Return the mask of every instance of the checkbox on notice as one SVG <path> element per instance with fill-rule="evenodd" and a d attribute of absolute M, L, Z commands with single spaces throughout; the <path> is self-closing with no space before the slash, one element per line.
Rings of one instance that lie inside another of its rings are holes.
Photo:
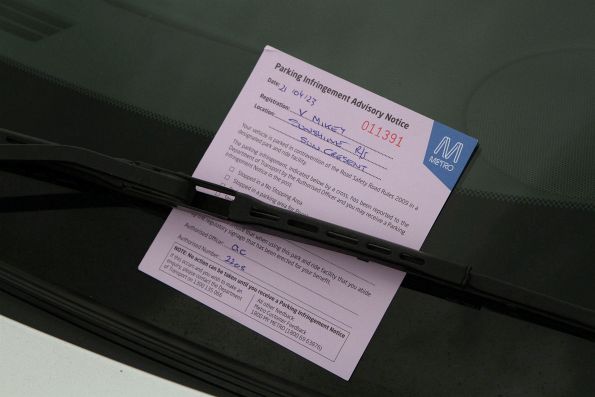
<path fill-rule="evenodd" d="M 232 172 L 234 172 L 235 169 L 232 165 L 230 168 L 229 166 L 229 171 Z"/>
<path fill-rule="evenodd" d="M 224 179 L 227 180 L 231 179 L 230 178 L 230 175 L 225 175 Z"/>

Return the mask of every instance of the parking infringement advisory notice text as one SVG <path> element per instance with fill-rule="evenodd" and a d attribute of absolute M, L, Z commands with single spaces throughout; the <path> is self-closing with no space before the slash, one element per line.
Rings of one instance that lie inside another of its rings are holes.
<path fill-rule="evenodd" d="M 275 49 L 267 46 L 196 170 L 194 176 L 253 196 L 271 204 L 413 248 L 419 249 L 477 144 L 475 139 Z M 138 268 L 144 272 L 345 379 L 350 377 L 404 277 L 403 272 L 319 248 L 246 229 L 238 225 L 174 208 Z"/>

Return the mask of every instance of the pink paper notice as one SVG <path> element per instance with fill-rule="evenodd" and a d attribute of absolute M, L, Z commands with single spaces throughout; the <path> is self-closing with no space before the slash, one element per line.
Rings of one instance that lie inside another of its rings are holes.
<path fill-rule="evenodd" d="M 455 144 L 455 136 L 439 140 L 435 152 L 428 149 L 437 127 L 432 120 L 273 48 L 267 46 L 195 172 L 195 177 L 226 186 L 272 204 L 417 249 L 425 238 L 451 190 L 440 173 L 464 157 L 462 142 Z M 205 304 L 344 379 L 349 379 L 404 277 L 404 273 L 344 255 L 248 230 L 231 223 L 181 210 L 173 210 L 139 266 L 140 270 Z M 433 171 L 432 166 L 441 167 L 441 171 Z"/>

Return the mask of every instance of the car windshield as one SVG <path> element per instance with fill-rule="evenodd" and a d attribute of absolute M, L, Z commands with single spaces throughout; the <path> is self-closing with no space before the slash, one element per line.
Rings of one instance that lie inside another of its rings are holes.
<path fill-rule="evenodd" d="M 595 250 L 595 8 L 592 2 L 541 4 L 419 1 L 321 2 L 154 0 L 0 0 L 0 127 L 56 142 L 85 147 L 111 156 L 132 159 L 191 174 L 218 129 L 266 45 L 270 45 L 480 140 L 479 147 L 424 243 L 421 251 L 471 267 L 479 272 L 577 305 L 594 308 Z M 38 211 L 0 212 L 0 260 L 105 307 L 220 357 L 221 373 L 234 374 L 247 389 L 251 378 L 280 394 L 365 395 L 534 395 L 589 395 L 595 388 L 595 343 L 485 311 L 478 311 L 406 289 L 399 290 L 350 380 L 345 381 L 224 316 L 139 272 L 137 267 L 168 214 L 167 210 L 100 204 Z M 0 171 L 0 195 L 13 197 L 65 192 L 65 188 Z"/>

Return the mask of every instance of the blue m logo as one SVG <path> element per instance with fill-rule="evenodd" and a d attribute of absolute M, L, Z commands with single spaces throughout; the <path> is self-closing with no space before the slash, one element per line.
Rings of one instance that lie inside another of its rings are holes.
<path fill-rule="evenodd" d="M 464 146 L 462 142 L 456 142 L 451 148 L 451 140 L 449 136 L 444 136 L 436 147 L 433 152 L 436 156 L 442 149 L 442 158 L 447 160 L 451 158 L 454 153 L 454 157 L 452 161 L 456 164 L 459 160 Z"/>
<path fill-rule="evenodd" d="M 431 131 L 423 163 L 446 187 L 452 190 L 471 156 L 477 144 L 477 140 L 438 122 L 434 122 Z"/>

